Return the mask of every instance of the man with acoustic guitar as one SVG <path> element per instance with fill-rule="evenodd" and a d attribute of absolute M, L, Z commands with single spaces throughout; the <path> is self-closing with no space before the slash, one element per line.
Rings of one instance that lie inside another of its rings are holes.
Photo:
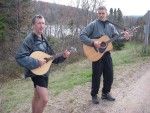
<path fill-rule="evenodd" d="M 45 27 L 45 20 L 43 16 L 39 15 L 35 15 L 33 19 L 32 20 L 33 28 L 33 32 L 29 33 L 25 38 L 22 44 L 16 54 L 16 60 L 21 66 L 25 68 L 25 77 L 31 77 L 32 80 L 34 85 L 34 94 L 32 102 L 32 113 L 42 113 L 48 101 L 48 93 L 47 89 L 48 85 L 48 77 L 50 73 L 50 68 L 45 74 L 41 75 L 37 75 L 31 72 L 33 71 L 30 70 L 35 69 L 41 67 L 47 63 L 46 59 L 38 59 L 31 57 L 30 58 L 30 54 L 36 51 L 40 51 L 48 54 L 49 55 L 54 55 L 54 52 L 51 48 L 46 39 L 42 34 L 43 34 Z M 53 59 L 52 63 L 54 63 L 56 64 L 64 61 L 70 54 L 70 52 L 66 50 L 63 54 L 63 55 L 54 59 Z"/>
<path fill-rule="evenodd" d="M 99 91 L 100 85 L 100 78 L 103 72 L 103 82 L 102 97 L 100 98 L 105 99 L 110 101 L 114 101 L 116 99 L 112 97 L 110 93 L 112 84 L 113 82 L 113 67 L 111 55 L 109 51 L 108 51 L 104 53 L 102 57 L 97 60 L 92 62 L 92 85 L 91 90 L 92 102 L 95 104 L 99 104 L 99 99 L 97 95 Z M 99 48 L 103 45 L 102 44 L 100 41 L 96 40 L 93 39 L 97 39 L 100 38 L 103 36 L 108 36 L 110 39 L 114 37 L 119 35 L 116 29 L 113 24 L 109 23 L 109 21 L 107 21 L 107 16 L 108 16 L 106 7 L 102 6 L 101 5 L 98 9 L 97 14 L 98 12 L 98 19 L 97 19 L 90 23 L 81 31 L 80 38 L 81 40 L 84 44 L 89 46 L 95 49 L 95 51 L 100 49 Z M 129 33 L 126 31 L 124 31 L 123 36 L 118 38 L 117 41 L 120 42 L 124 42 L 129 39 Z"/>

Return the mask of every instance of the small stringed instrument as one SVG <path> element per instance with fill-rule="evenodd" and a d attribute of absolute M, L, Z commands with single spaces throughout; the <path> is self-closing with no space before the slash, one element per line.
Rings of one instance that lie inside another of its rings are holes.
<path fill-rule="evenodd" d="M 32 53 L 31 53 L 30 57 L 37 59 L 45 59 L 46 61 L 47 62 L 43 65 L 35 69 L 31 70 L 31 72 L 37 75 L 42 75 L 48 72 L 49 69 L 51 65 L 53 60 L 58 57 L 62 55 L 62 53 L 60 54 L 54 55 L 50 55 L 45 53 L 41 51 L 36 51 Z M 76 48 L 72 47 L 70 47 L 72 48 L 68 51 L 72 53 L 74 52 L 77 52 Z"/>
<path fill-rule="evenodd" d="M 120 37 L 124 35 L 124 33 L 121 34 L 113 38 L 109 38 L 108 36 L 103 36 L 98 39 L 92 39 L 90 40 L 97 41 L 101 42 L 100 48 L 97 49 L 97 48 L 90 46 L 89 46 L 85 44 L 83 44 L 83 49 L 86 56 L 90 61 L 96 61 L 100 59 L 104 54 L 105 52 L 110 51 L 114 48 L 113 47 L 112 42 L 116 40 Z M 129 30 L 137 30 L 135 29 L 139 28 L 139 26 L 137 27 L 135 27 Z"/>

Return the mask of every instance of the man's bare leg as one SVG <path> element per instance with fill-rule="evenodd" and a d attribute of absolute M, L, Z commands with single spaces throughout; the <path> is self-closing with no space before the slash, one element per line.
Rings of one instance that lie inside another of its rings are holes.
<path fill-rule="evenodd" d="M 37 113 L 35 112 L 36 110 L 36 106 L 38 106 L 39 96 L 37 91 L 35 87 L 34 92 L 34 94 L 32 102 L 32 113 Z"/>
<path fill-rule="evenodd" d="M 37 84 L 35 89 L 36 91 L 35 92 L 36 94 L 34 95 L 37 95 L 38 99 L 35 101 L 37 101 L 36 106 L 32 107 L 35 108 L 35 113 L 42 113 L 43 112 L 46 105 L 48 101 L 48 93 L 47 88 L 38 86 Z M 35 97 L 35 99 L 36 99 L 36 98 Z"/>

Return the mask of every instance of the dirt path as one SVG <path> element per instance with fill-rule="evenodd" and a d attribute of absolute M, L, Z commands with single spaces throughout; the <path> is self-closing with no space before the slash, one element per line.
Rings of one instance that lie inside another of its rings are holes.
<path fill-rule="evenodd" d="M 89 83 L 85 84 L 81 86 L 76 86 L 73 90 L 69 91 L 68 90 L 64 91 L 59 95 L 56 97 L 52 97 L 54 96 L 50 95 L 50 99 L 46 109 L 44 113 L 150 113 L 150 107 L 149 109 L 150 103 L 150 62 L 148 62 L 143 64 L 137 63 L 139 64 L 125 66 L 125 67 L 122 71 L 118 73 L 116 71 L 117 76 L 115 77 L 114 82 L 112 89 L 112 94 L 116 97 L 116 101 L 114 102 L 109 102 L 105 100 L 100 99 L 100 104 L 98 105 L 93 105 L 91 99 L 90 94 L 90 90 L 91 84 Z M 99 95 L 100 96 L 101 94 L 101 89 Z"/>

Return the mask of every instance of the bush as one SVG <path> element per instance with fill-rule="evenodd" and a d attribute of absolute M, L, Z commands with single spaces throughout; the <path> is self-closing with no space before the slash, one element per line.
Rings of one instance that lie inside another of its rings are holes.
<path fill-rule="evenodd" d="M 125 44 L 124 43 L 120 43 L 114 42 L 112 43 L 113 45 L 113 49 L 116 50 L 122 50 L 124 48 Z"/>
<path fill-rule="evenodd" d="M 3 16 L 1 14 L 0 16 L 0 42 L 4 41 L 4 36 L 5 24 L 5 20 Z"/>

